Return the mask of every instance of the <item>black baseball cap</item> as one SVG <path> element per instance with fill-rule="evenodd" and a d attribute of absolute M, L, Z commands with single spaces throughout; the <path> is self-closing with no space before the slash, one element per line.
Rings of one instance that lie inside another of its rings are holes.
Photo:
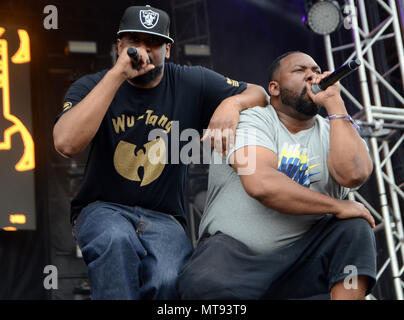
<path fill-rule="evenodd" d="M 164 38 L 173 44 L 174 40 L 170 36 L 169 31 L 170 23 L 170 19 L 168 15 L 165 11 L 146 5 L 147 6 L 132 6 L 127 8 L 124 13 L 121 20 L 118 33 L 117 34 L 119 35 L 123 33 L 134 32 L 145 33 L 155 35 Z"/>

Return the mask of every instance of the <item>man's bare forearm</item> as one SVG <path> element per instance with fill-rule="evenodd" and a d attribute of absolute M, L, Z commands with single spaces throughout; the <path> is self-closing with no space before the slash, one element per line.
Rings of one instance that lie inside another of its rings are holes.
<path fill-rule="evenodd" d="M 343 119 L 334 119 L 330 120 L 330 151 L 328 157 L 328 167 L 333 177 L 343 186 L 351 188 L 361 185 L 368 177 L 371 173 L 373 168 L 371 159 L 365 146 L 359 134 L 349 120 Z M 344 103 L 342 99 L 339 97 L 330 102 L 331 106 L 326 106 L 329 114 L 338 114 L 347 115 Z"/>
<path fill-rule="evenodd" d="M 357 217 L 362 218 L 369 222 L 370 226 L 374 229 L 375 223 L 374 219 L 364 205 L 356 201 L 344 200 L 339 200 L 309 189 L 296 183 L 285 176 L 281 177 L 280 174 L 277 178 L 273 179 L 271 187 L 265 192 L 258 199 L 262 204 L 279 212 L 294 215 L 318 215 L 331 214 L 340 219 L 356 218 Z"/>
<path fill-rule="evenodd" d="M 295 182 L 287 176 L 276 169 L 277 157 L 275 153 L 263 147 L 252 147 L 251 146 L 237 150 L 230 158 L 233 167 L 238 173 L 240 169 L 245 168 L 251 151 L 256 152 L 256 158 L 254 162 L 256 166 L 253 174 L 247 175 L 239 175 L 244 188 L 249 195 L 259 201 L 265 206 L 281 213 L 296 215 L 316 215 L 332 214 L 341 219 L 357 217 L 361 217 L 365 219 L 374 227 L 374 220 L 367 209 L 360 203 L 353 201 L 336 199 L 327 195 L 314 191 Z"/>
<path fill-rule="evenodd" d="M 269 208 L 273 209 L 282 213 L 297 215 L 322 214 L 336 214 L 337 212 L 338 200 L 310 189 L 302 186 L 280 172 L 273 170 L 270 176 L 262 176 L 260 180 L 261 182 L 259 186 L 260 191 L 257 191 L 253 196 L 265 206 Z M 258 183 L 256 176 L 255 183 Z"/>

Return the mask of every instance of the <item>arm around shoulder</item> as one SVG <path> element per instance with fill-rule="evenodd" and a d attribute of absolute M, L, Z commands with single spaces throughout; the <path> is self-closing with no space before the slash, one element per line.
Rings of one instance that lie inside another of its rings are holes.
<path fill-rule="evenodd" d="M 260 86 L 255 84 L 247 83 L 246 89 L 241 93 L 237 95 L 227 98 L 230 99 L 234 99 L 237 101 L 236 105 L 240 106 L 239 110 L 240 112 L 246 109 L 251 108 L 257 106 L 266 107 L 269 103 L 269 97 L 264 88 Z"/>

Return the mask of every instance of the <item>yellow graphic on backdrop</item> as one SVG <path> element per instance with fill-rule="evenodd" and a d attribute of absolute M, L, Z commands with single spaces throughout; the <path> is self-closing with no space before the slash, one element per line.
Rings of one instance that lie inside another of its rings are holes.
<path fill-rule="evenodd" d="M 20 47 L 11 59 L 13 63 L 18 64 L 27 63 L 31 61 L 30 50 L 30 40 L 27 31 L 20 29 L 18 29 L 18 33 L 20 41 Z"/>
<path fill-rule="evenodd" d="M 11 143 L 11 136 L 17 133 L 21 134 L 24 146 L 24 153 L 14 168 L 18 171 L 25 171 L 35 169 L 34 147 L 34 143 L 30 133 L 20 119 L 11 114 L 10 95 L 9 67 L 8 58 L 8 42 L 4 39 L 0 39 L 0 88 L 2 91 L 2 109 L 3 117 L 14 124 L 3 132 L 3 142 L 0 136 L 0 150 L 10 150 L 12 146 Z M 16 64 L 27 63 L 31 61 L 30 52 L 30 41 L 28 33 L 25 30 L 19 29 L 18 33 L 20 41 L 20 47 L 11 59 L 12 62 Z M 4 34 L 5 30 L 4 28 L 0 27 L 0 37 Z"/>

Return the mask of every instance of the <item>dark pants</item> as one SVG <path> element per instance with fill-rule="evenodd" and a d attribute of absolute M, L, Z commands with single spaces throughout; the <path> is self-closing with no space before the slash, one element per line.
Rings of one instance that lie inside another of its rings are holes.
<path fill-rule="evenodd" d="M 322 219 L 301 238 L 290 245 L 268 254 L 255 254 L 239 241 L 223 233 L 217 233 L 201 240 L 193 255 L 180 274 L 177 284 L 181 299 L 300 299 L 328 293 L 335 284 L 343 279 L 348 285 L 354 285 L 354 277 L 360 275 L 369 276 L 368 294 L 376 283 L 376 246 L 373 232 L 368 222 L 360 218 L 341 220 L 331 216 L 327 216 Z"/>

